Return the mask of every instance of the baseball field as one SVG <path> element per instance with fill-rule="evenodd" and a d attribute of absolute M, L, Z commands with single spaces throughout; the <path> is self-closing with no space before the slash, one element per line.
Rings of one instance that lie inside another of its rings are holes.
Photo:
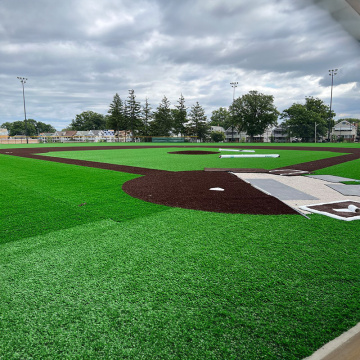
<path fill-rule="evenodd" d="M 230 148 L 255 149 L 258 154 L 279 154 L 280 158 L 219 159 L 219 144 L 194 144 L 153 146 L 137 144 L 69 144 L 35 145 L 0 145 L 0 244 L 1 248 L 0 265 L 0 359 L 294 359 L 302 359 L 359 322 L 360 316 L 359 257 L 360 221 L 347 222 L 316 214 L 304 217 L 280 201 L 253 188 L 223 169 L 243 169 L 261 171 L 287 168 L 360 180 L 360 146 L 356 144 L 297 144 L 293 146 L 253 144 L 242 147 L 238 144 Z M 210 192 L 209 187 L 222 187 L 229 191 Z"/>

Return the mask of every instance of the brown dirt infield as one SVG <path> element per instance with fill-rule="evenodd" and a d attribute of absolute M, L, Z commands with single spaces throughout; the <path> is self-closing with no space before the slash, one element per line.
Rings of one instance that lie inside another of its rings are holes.
<path fill-rule="evenodd" d="M 83 166 L 92 167 L 135 174 L 145 175 L 123 184 L 123 190 L 130 195 L 149 202 L 175 207 L 216 212 L 250 214 L 272 215 L 287 214 L 299 214 L 295 210 L 274 197 L 267 195 L 229 173 L 222 171 L 188 171 L 174 172 L 136 167 L 70 159 L 43 156 L 40 154 L 58 151 L 106 150 L 110 147 L 94 146 L 80 147 L 71 146 L 67 147 L 30 148 L 10 149 L 0 149 L 0 154 L 10 155 Z M 308 171 L 312 171 L 360 158 L 360 148 L 324 148 L 281 146 L 283 147 L 268 146 L 260 148 L 308 151 L 330 151 L 348 154 L 332 158 L 309 162 L 286 167 L 286 169 L 294 169 Z M 154 148 L 181 148 L 178 146 L 112 146 L 111 149 L 136 149 L 149 147 Z M 208 189 L 216 187 L 222 188 L 226 191 L 212 191 Z M 230 146 L 241 148 L 255 149 L 255 146 Z M 205 151 L 195 150 L 203 155 Z M 189 145 L 188 148 L 194 148 L 198 147 Z M 216 146 L 206 146 L 210 148 Z"/>

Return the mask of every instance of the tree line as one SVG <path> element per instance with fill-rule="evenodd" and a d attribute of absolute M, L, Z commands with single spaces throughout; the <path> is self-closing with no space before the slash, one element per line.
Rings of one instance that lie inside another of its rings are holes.
<path fill-rule="evenodd" d="M 276 126 L 278 118 L 282 120 L 279 126 L 287 132 L 289 137 L 295 137 L 299 138 L 304 142 L 312 141 L 315 137 L 315 131 L 317 138 L 323 137 L 329 140 L 332 127 L 337 123 L 345 120 L 353 124 L 358 124 L 358 135 L 360 135 L 360 119 L 348 118 L 340 119 L 335 122 L 334 117 L 337 115 L 321 99 L 312 97 L 305 97 L 305 103 L 294 103 L 288 108 L 279 113 L 274 104 L 274 98 L 270 95 L 265 95 L 251 90 L 250 92 L 236 99 L 228 109 L 222 107 L 212 112 L 210 124 L 222 126 L 224 129 L 232 128 L 238 131 L 244 131 L 252 138 L 256 135 L 262 134 L 268 126 Z"/>
<path fill-rule="evenodd" d="M 222 107 L 212 112 L 210 120 L 208 120 L 203 107 L 197 102 L 189 108 L 185 104 L 185 99 L 182 93 L 173 109 L 168 99 L 165 95 L 157 107 L 153 110 L 147 97 L 144 104 L 136 100 L 135 90 L 130 90 L 128 96 L 124 101 L 116 92 L 106 115 L 101 114 L 91 111 L 85 111 L 75 116 L 68 127 L 62 130 L 75 130 L 79 131 L 112 129 L 116 132 L 123 131 L 131 131 L 132 137 L 165 136 L 175 135 L 184 136 L 193 136 L 203 141 L 210 137 L 210 126 L 222 126 L 225 130 L 230 128 L 239 132 L 246 132 L 252 141 L 254 136 L 263 134 L 267 127 L 278 125 L 278 119 L 282 120 L 281 126 L 293 137 L 297 137 L 306 142 L 315 137 L 315 128 L 318 136 L 327 137 L 335 123 L 333 119 L 335 114 L 320 98 L 306 97 L 304 104 L 294 103 L 287 109 L 280 113 L 274 104 L 274 97 L 254 90 L 235 99 L 228 108 Z M 55 130 L 52 126 L 31 119 L 27 120 L 28 136 L 38 135 L 43 132 L 54 132 Z M 24 121 L 2 123 L 1 127 L 9 130 L 10 136 L 25 134 L 25 125 Z M 224 133 L 212 133 L 211 136 L 214 141 L 224 140 Z M 345 119 L 351 122 L 360 122 L 360 119 Z"/>
<path fill-rule="evenodd" d="M 54 133 L 56 130 L 52 125 L 43 123 L 44 122 L 37 121 L 33 119 L 27 119 L 26 124 L 25 121 L 4 122 L 0 127 L 8 130 L 9 136 L 22 135 L 27 135 L 31 137 L 40 135 L 40 133 Z"/>
<path fill-rule="evenodd" d="M 92 111 L 86 111 L 76 116 L 65 130 L 96 130 L 113 129 L 116 133 L 119 131 L 130 131 L 133 138 L 137 136 L 147 137 L 148 136 L 161 136 L 166 137 L 171 135 L 188 136 L 195 136 L 201 140 L 205 140 L 210 128 L 205 111 L 201 105 L 197 102 L 189 109 L 186 107 L 183 95 L 181 95 L 175 108 L 171 108 L 171 104 L 165 95 L 157 108 L 153 111 L 147 97 L 143 106 L 136 99 L 135 92 L 131 90 L 126 100 L 121 99 L 118 93 L 115 94 L 109 108 L 107 115 L 103 115 Z"/>

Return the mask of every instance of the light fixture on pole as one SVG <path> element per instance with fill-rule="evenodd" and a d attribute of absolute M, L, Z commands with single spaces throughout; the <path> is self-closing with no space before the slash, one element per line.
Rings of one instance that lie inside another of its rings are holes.
<path fill-rule="evenodd" d="M 234 104 L 235 94 L 235 90 L 238 85 L 238 82 L 231 82 L 230 84 L 233 89 L 233 104 L 232 115 L 234 118 Z M 232 143 L 233 141 L 234 129 L 234 125 L 232 123 Z"/>
<path fill-rule="evenodd" d="M 25 120 L 25 130 L 26 142 L 28 145 L 28 130 L 27 125 L 26 112 L 25 99 L 24 86 L 25 82 L 26 84 L 27 78 L 21 77 L 17 77 L 20 81 L 22 83 L 23 95 L 24 112 Z"/>
<path fill-rule="evenodd" d="M 329 71 L 329 76 L 331 76 L 331 91 L 330 108 L 329 120 L 328 129 L 328 140 L 330 141 L 331 122 L 332 116 L 332 103 L 333 85 L 333 80 L 335 75 L 337 75 L 337 73 L 338 69 L 332 69 L 327 71 Z"/>
<path fill-rule="evenodd" d="M 230 84 L 233 89 L 233 101 L 234 103 L 235 94 L 235 90 L 238 85 L 238 82 L 231 82 Z"/>

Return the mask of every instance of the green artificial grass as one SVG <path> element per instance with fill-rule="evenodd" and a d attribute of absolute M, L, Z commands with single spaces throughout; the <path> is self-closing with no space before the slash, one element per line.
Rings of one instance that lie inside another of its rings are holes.
<path fill-rule="evenodd" d="M 185 359 L 301 359 L 357 323 L 359 317 L 358 224 L 342 222 L 319 216 L 313 216 L 311 221 L 299 216 L 259 216 L 218 214 L 179 209 L 172 210 L 120 223 L 105 220 L 3 245 L 1 258 L 2 288 L 0 295 L 0 354 L 5 358 L 78 358 Z"/>
<path fill-rule="evenodd" d="M 0 155 L 0 183 L 2 187 L 0 227 L 0 358 L 9 359 L 248 359 L 302 359 L 359 322 L 360 268 L 358 259 L 360 222 L 345 222 L 312 213 L 309 220 L 299 215 L 279 216 L 264 216 L 214 213 L 166 207 L 148 203 L 132 198 L 121 191 L 122 184 L 137 175 L 4 155 Z M 355 178 L 358 160 L 327 169 L 323 173 Z M 285 157 L 309 155 L 313 152 L 284 152 Z M 186 158 L 190 167 L 199 165 L 189 154 Z M 189 170 L 183 162 L 179 168 Z M 182 155 L 171 155 L 172 160 Z"/>
<path fill-rule="evenodd" d="M 325 175 L 330 174 L 336 176 L 340 176 L 360 180 L 360 159 L 340 164 L 330 167 L 324 169 L 318 170 L 314 173 L 318 175 Z"/>
<path fill-rule="evenodd" d="M 0 206 L 2 213 L 0 224 L 0 242 L 14 241 L 19 239 L 73 226 L 103 219 L 111 219 L 115 221 L 124 221 L 131 218 L 167 209 L 166 207 L 152 204 L 133 198 L 122 191 L 122 184 L 138 176 L 129 174 L 98 169 L 16 157 L 0 155 L 0 185 L 3 191 L 0 201 Z"/>
<path fill-rule="evenodd" d="M 219 158 L 220 154 L 241 155 L 241 153 L 237 153 L 226 151 L 219 152 L 219 154 L 197 155 L 171 154 L 168 152 L 200 150 L 195 148 L 187 148 L 182 148 L 126 149 L 99 150 L 89 151 L 65 151 L 53 152 L 46 154 L 40 154 L 56 157 L 85 160 L 132 166 L 171 171 L 202 170 L 205 168 L 260 168 L 271 169 L 342 155 L 338 153 L 318 151 L 280 150 L 266 149 L 256 149 L 255 154 L 279 154 L 280 158 Z M 218 151 L 218 149 L 203 147 L 201 151 Z M 254 154 L 252 153 L 242 153 L 245 154 Z"/>

